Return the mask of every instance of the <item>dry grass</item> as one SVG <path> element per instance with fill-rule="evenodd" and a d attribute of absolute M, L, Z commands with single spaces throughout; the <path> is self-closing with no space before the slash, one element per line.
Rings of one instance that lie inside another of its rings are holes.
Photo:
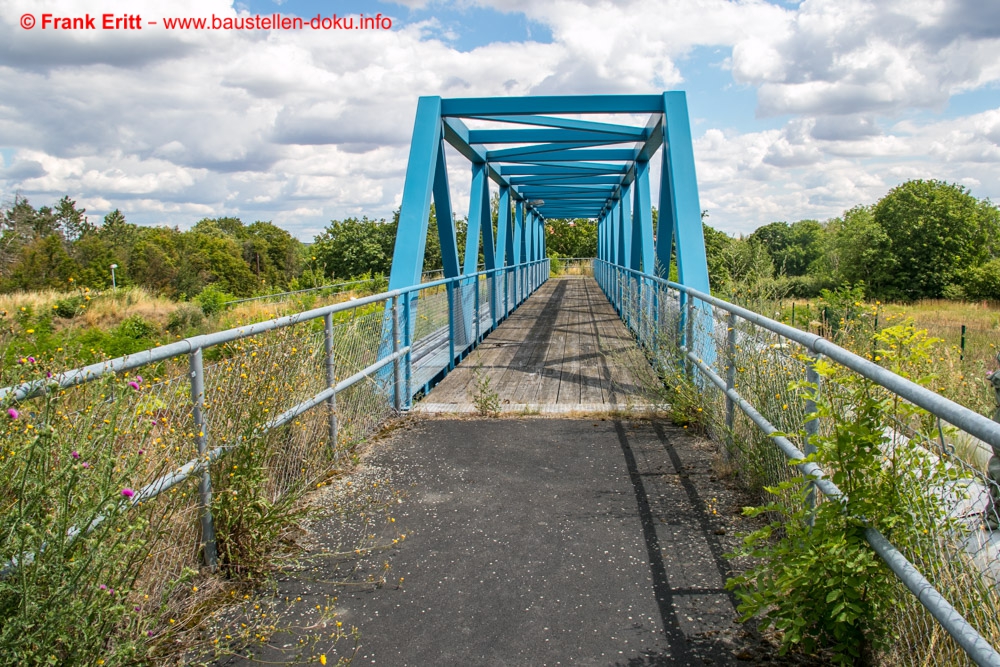
<path fill-rule="evenodd" d="M 165 297 L 158 296 L 143 288 L 134 287 L 110 291 L 100 292 L 85 290 L 66 292 L 51 290 L 14 292 L 0 295 L 0 310 L 14 313 L 26 308 L 38 315 L 52 311 L 57 301 L 79 296 L 85 299 L 81 312 L 77 317 L 70 319 L 54 316 L 53 328 L 58 331 L 66 328 L 83 326 L 104 329 L 113 328 L 126 318 L 137 315 L 161 328 L 165 328 L 169 315 L 177 309 L 179 304 Z"/>

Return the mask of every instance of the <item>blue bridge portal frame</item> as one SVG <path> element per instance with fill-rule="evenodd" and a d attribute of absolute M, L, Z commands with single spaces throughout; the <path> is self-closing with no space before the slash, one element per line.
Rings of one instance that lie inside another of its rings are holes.
<path fill-rule="evenodd" d="M 480 251 L 487 271 L 543 259 L 546 253 L 546 218 L 590 218 L 599 221 L 598 258 L 642 273 L 667 278 L 673 249 L 680 283 L 708 294 L 709 282 L 685 92 L 655 95 L 474 98 L 450 99 L 423 97 L 419 100 L 406 174 L 389 286 L 390 290 L 407 288 L 420 283 L 432 198 L 435 205 L 445 278 L 476 273 Z M 463 258 L 459 256 L 445 157 L 445 141 L 473 164 L 467 235 Z M 654 235 L 650 183 L 650 162 L 662 146 L 658 224 Z M 490 210 L 489 179 L 499 186 L 499 213 L 495 239 Z M 605 122 L 609 115 L 647 115 L 649 120 L 643 125 Z M 580 118 L 599 114 L 601 122 Z"/>

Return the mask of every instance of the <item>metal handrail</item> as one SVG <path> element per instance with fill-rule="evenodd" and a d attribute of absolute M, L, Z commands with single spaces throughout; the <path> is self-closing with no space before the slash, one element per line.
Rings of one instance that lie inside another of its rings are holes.
<path fill-rule="evenodd" d="M 675 290 L 714 306 L 803 345 L 814 352 L 824 355 L 949 422 L 987 441 L 995 450 L 1000 449 L 1000 426 L 980 415 L 850 352 L 817 335 L 802 331 L 686 286 L 599 259 L 602 267 Z M 978 665 L 1000 666 L 1000 654 L 951 604 L 910 561 L 875 528 L 864 527 L 866 541 L 906 587 Z M 802 460 L 807 457 L 732 386 L 692 351 L 690 337 L 680 349 L 688 360 L 725 394 L 728 401 L 740 408 L 763 433 L 768 436 L 790 461 Z M 829 498 L 844 501 L 846 496 L 815 462 L 795 464 L 797 468 Z"/>
<path fill-rule="evenodd" d="M 191 360 L 191 394 L 199 455 L 170 472 L 143 486 L 130 499 L 119 501 L 117 511 L 141 504 L 196 476 L 201 475 L 200 498 L 201 522 L 205 545 L 205 559 L 208 565 L 215 566 L 214 528 L 210 511 L 212 489 L 208 473 L 210 465 L 236 444 L 208 447 L 203 421 L 204 387 L 203 349 L 320 318 L 324 318 L 327 359 L 327 388 L 279 415 L 249 435 L 251 440 L 285 424 L 305 412 L 326 402 L 334 407 L 336 394 L 392 365 L 396 385 L 403 376 L 402 363 L 406 364 L 407 385 L 410 372 L 412 344 L 400 345 L 400 298 L 434 287 L 461 285 L 502 274 L 518 273 L 519 298 L 505 301 L 506 314 L 510 313 L 548 278 L 547 258 L 424 283 L 214 333 L 195 336 L 173 343 L 61 373 L 51 378 L 0 389 L 0 404 L 7 404 L 30 399 L 49 392 L 93 381 L 107 374 L 129 370 L 186 354 Z M 376 361 L 346 379 L 335 383 L 332 371 L 333 315 L 377 303 L 386 303 L 394 344 L 388 349 L 379 349 Z M 66 533 L 71 540 L 83 537 L 103 523 L 109 514 L 99 515 L 85 527 L 73 526 Z M 0 578 L 7 576 L 21 563 L 13 560 L 0 567 Z M 336 443 L 337 431 L 336 419 L 331 418 L 330 428 L 332 441 Z M 34 559 L 34 553 L 27 553 L 20 562 L 27 563 Z M 397 385 L 395 405 L 399 410 L 402 403 Z M 410 313 L 409 298 L 403 300 L 403 312 Z M 405 339 L 409 340 L 409 321 L 404 325 Z M 478 334 L 469 347 L 478 345 L 480 338 Z M 455 317 L 454 312 L 449 312 L 449 321 Z M 443 371 L 450 370 L 451 363 Z"/>

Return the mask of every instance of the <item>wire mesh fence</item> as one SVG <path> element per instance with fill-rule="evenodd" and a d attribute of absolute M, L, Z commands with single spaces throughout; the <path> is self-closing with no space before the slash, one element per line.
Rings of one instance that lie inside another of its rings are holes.
<path fill-rule="evenodd" d="M 682 405 L 684 387 L 693 388 L 692 406 L 730 468 L 751 488 L 780 494 L 783 504 L 840 502 L 852 519 L 865 526 L 865 537 L 897 576 L 889 593 L 877 604 L 890 619 L 890 639 L 879 656 L 885 664 L 996 664 L 1000 659 L 993 647 L 1000 645 L 1000 531 L 990 529 L 1000 524 L 991 496 L 1000 498 L 1000 490 L 986 473 L 980 453 L 1000 449 L 1000 425 L 922 388 L 933 375 L 926 335 L 902 325 L 885 329 L 875 337 L 871 362 L 817 337 L 672 283 L 599 261 L 594 265 L 597 280 Z M 828 469 L 805 476 L 799 463 L 819 443 L 845 449 L 840 458 L 821 458 Z M 851 501 L 851 491 L 873 488 L 896 504 L 892 514 Z"/>
<path fill-rule="evenodd" d="M 179 342 L 54 375 L 24 364 L 20 383 L 1 390 L 3 447 L 0 453 L 0 527 L 7 538 L 0 545 L 0 645 L 35 663 L 34 651 L 46 651 L 64 661 L 90 662 L 95 654 L 160 636 L 175 602 L 189 591 L 178 584 L 204 563 L 234 578 L 252 580 L 287 530 L 297 502 L 307 490 L 323 483 L 354 447 L 406 407 L 425 381 L 447 370 L 549 276 L 544 260 L 375 295 Z M 69 608 L 99 621 L 96 630 Z"/>

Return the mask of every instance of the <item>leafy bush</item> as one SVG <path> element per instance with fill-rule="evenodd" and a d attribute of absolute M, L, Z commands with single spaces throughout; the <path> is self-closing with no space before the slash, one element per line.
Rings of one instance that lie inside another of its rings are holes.
<path fill-rule="evenodd" d="M 133 315 L 123 320 L 116 329 L 116 335 L 127 338 L 138 340 L 151 337 L 157 333 L 157 329 L 154 325 L 138 315 Z"/>
<path fill-rule="evenodd" d="M 194 299 L 201 307 L 204 314 L 208 316 L 214 315 L 222 310 L 226 302 L 234 300 L 236 298 L 213 285 L 209 285 L 200 292 Z"/>
<path fill-rule="evenodd" d="M 82 295 L 74 295 L 66 298 L 57 300 L 54 305 L 53 312 L 58 316 L 64 318 L 72 318 L 79 314 L 82 310 L 81 306 L 85 303 Z"/>
<path fill-rule="evenodd" d="M 203 312 L 200 308 L 192 304 L 180 304 L 168 317 L 166 328 L 170 333 L 181 335 L 191 329 L 201 326 L 204 320 Z"/>
<path fill-rule="evenodd" d="M 807 653 L 828 649 L 836 663 L 847 665 L 869 660 L 872 654 L 887 646 L 891 638 L 893 605 L 897 585 L 891 572 L 865 542 L 864 528 L 873 527 L 899 546 L 930 530 L 940 532 L 943 526 L 959 530 L 938 495 L 928 491 L 929 485 L 944 487 L 958 474 L 942 458 L 885 430 L 886 422 L 928 428 L 928 414 L 858 375 L 819 360 L 815 367 L 823 382 L 822 393 L 815 384 L 801 383 L 795 385 L 817 404 L 816 415 L 826 427 L 811 439 L 817 450 L 804 460 L 817 463 L 845 495 L 842 501 L 822 497 L 813 510 L 807 502 L 808 486 L 800 477 L 766 489 L 777 499 L 766 505 L 745 510 L 746 515 L 775 517 L 768 525 L 746 536 L 737 555 L 752 556 L 757 562 L 747 573 L 729 580 L 726 587 L 736 590 L 744 620 L 757 616 L 781 632 L 782 653 L 795 646 Z M 933 341 L 909 324 L 888 328 L 876 336 L 879 360 L 893 371 L 926 385 L 930 378 L 925 374 Z"/>

